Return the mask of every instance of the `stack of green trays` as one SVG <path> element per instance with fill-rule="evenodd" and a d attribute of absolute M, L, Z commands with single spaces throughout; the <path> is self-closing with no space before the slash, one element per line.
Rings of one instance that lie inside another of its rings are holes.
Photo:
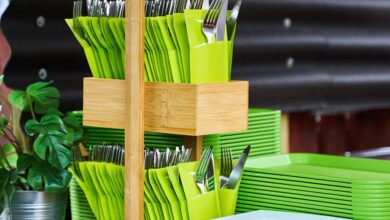
<path fill-rule="evenodd" d="M 250 108 L 248 114 L 248 131 L 228 133 L 204 136 L 203 143 L 203 147 L 214 146 L 214 154 L 216 157 L 220 157 L 220 150 L 219 146 L 224 146 L 232 148 L 233 157 L 238 158 L 241 154 L 244 148 L 250 145 L 252 145 L 250 157 L 269 155 L 275 155 L 280 154 L 281 143 L 280 136 L 281 112 L 277 110 L 259 109 Z"/>
<path fill-rule="evenodd" d="M 381 220 L 390 219 L 390 165 L 388 161 L 309 154 L 290 154 L 253 158 L 249 158 L 246 164 L 239 191 L 236 209 L 236 213 L 240 213 L 258 210 L 271 210 L 301 212 L 352 219 L 360 219 Z"/>
<path fill-rule="evenodd" d="M 83 191 L 74 179 L 72 179 L 70 183 L 70 190 L 71 208 L 71 212 L 72 220 L 96 220 L 96 218 L 92 211 Z"/>

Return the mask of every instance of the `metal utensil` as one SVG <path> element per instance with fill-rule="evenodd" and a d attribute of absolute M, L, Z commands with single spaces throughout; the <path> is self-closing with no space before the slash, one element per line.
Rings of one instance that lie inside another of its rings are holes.
<path fill-rule="evenodd" d="M 213 0 L 211 4 L 209 9 L 206 13 L 205 19 L 204 19 L 202 27 L 203 33 L 207 39 L 208 44 L 213 42 L 213 38 L 216 33 L 217 29 L 217 23 L 220 16 L 222 7 L 225 0 Z"/>
<path fill-rule="evenodd" d="M 220 187 L 221 189 L 226 187 L 230 175 L 233 169 L 232 153 L 230 148 L 226 147 L 221 147 L 221 170 L 219 179 L 220 181 Z"/>
<path fill-rule="evenodd" d="M 227 20 L 227 24 L 226 25 L 228 37 L 229 41 L 233 36 L 233 33 L 235 25 L 236 25 L 240 9 L 242 1 L 243 0 L 237 0 L 237 1 L 234 6 L 232 10 L 231 14 Z"/>
<path fill-rule="evenodd" d="M 216 40 L 219 41 L 223 41 L 225 36 L 226 21 L 226 17 L 228 6 L 228 0 L 223 0 L 223 4 L 222 5 L 220 14 L 218 18 L 216 32 Z"/>
<path fill-rule="evenodd" d="M 206 188 L 208 192 L 209 192 L 215 189 L 215 172 L 214 163 L 213 150 L 213 146 L 210 146 L 211 151 L 210 153 L 208 165 L 206 175 Z"/>
<path fill-rule="evenodd" d="M 200 190 L 201 194 L 205 194 L 206 192 L 205 183 L 205 179 L 207 170 L 210 160 L 210 156 L 211 152 L 210 148 L 207 148 L 203 150 L 200 161 L 199 162 L 195 175 L 195 180 L 199 190 Z"/>
<path fill-rule="evenodd" d="M 229 177 L 227 184 L 227 188 L 230 189 L 235 189 L 235 188 L 241 177 L 245 163 L 249 154 L 251 148 L 250 144 L 247 148 L 245 148 L 238 161 L 236 165 L 233 169 Z"/>

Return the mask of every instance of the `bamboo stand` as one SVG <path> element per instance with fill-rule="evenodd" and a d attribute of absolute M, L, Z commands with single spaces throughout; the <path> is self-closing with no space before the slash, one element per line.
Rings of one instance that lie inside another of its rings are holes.
<path fill-rule="evenodd" d="M 127 2 L 126 7 L 126 30 L 125 34 L 126 44 L 126 52 L 125 99 L 125 106 L 127 110 L 125 114 L 125 146 L 127 146 L 125 153 L 125 196 L 124 201 L 125 220 L 135 219 L 139 220 L 143 219 L 144 211 L 143 199 L 144 195 L 144 178 L 143 174 L 144 148 L 144 119 L 143 115 L 144 109 L 144 7 L 143 0 L 132 0 Z"/>
<path fill-rule="evenodd" d="M 200 158 L 202 147 L 202 135 L 230 132 L 236 132 L 246 130 L 248 125 L 248 97 L 249 83 L 245 81 L 235 81 L 222 83 L 202 84 L 144 83 L 144 7 L 143 0 L 128 0 L 126 6 L 126 69 L 125 80 L 120 80 L 85 78 L 84 82 L 83 125 L 90 126 L 125 129 L 125 190 L 124 201 L 125 219 L 142 220 L 144 215 L 144 131 L 186 135 L 184 144 L 193 148 L 193 160 Z M 110 114 L 104 111 L 110 105 Z"/>

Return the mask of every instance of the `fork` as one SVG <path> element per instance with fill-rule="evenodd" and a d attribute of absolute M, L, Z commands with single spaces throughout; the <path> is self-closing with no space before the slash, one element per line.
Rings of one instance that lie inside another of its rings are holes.
<path fill-rule="evenodd" d="M 201 158 L 199 162 L 198 167 L 195 174 L 195 178 L 196 184 L 198 187 L 201 193 L 201 194 L 205 194 L 206 191 L 205 186 L 205 178 L 207 170 L 210 160 L 211 150 L 210 148 L 206 148 L 202 153 Z"/>
<path fill-rule="evenodd" d="M 220 187 L 221 189 L 225 187 L 226 187 L 227 183 L 228 183 L 229 177 L 231 173 L 233 168 L 232 161 L 232 153 L 230 148 L 226 147 L 221 147 L 221 170 L 219 179 L 220 181 Z"/>
<path fill-rule="evenodd" d="M 206 13 L 205 20 L 204 18 L 202 29 L 208 43 L 212 43 L 214 35 L 216 34 L 217 26 L 218 19 L 221 13 L 222 8 L 224 1 L 225 0 L 214 0 L 210 5 L 209 9 Z"/>

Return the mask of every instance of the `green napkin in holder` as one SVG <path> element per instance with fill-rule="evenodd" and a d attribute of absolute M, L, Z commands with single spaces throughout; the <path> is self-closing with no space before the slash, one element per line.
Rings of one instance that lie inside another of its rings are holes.
<path fill-rule="evenodd" d="M 191 83 L 195 84 L 202 83 L 207 83 L 228 82 L 229 80 L 230 58 L 229 51 L 229 45 L 226 30 L 224 41 L 216 41 L 212 43 L 208 43 L 206 38 L 203 33 L 202 27 L 204 18 L 206 14 L 206 10 L 185 10 L 184 14 L 186 23 L 188 38 L 190 49 L 190 67 Z"/>
<path fill-rule="evenodd" d="M 95 54 L 91 45 L 90 45 L 80 36 L 78 34 L 75 30 L 73 26 L 73 19 L 66 19 L 65 21 L 71 30 L 77 40 L 84 50 L 85 55 L 90 68 L 92 73 L 93 77 L 98 78 L 102 78 L 104 77 L 100 75 L 100 70 L 98 58 L 99 57 L 95 57 Z"/>
<path fill-rule="evenodd" d="M 220 209 L 219 199 L 218 194 L 218 189 L 206 193 L 202 195 L 199 190 L 194 179 L 195 172 L 198 164 L 198 162 L 192 162 L 190 163 L 186 163 L 178 164 L 178 167 L 182 184 L 185 194 L 187 200 L 189 219 L 192 220 L 204 220 L 217 218 L 221 216 Z"/>

